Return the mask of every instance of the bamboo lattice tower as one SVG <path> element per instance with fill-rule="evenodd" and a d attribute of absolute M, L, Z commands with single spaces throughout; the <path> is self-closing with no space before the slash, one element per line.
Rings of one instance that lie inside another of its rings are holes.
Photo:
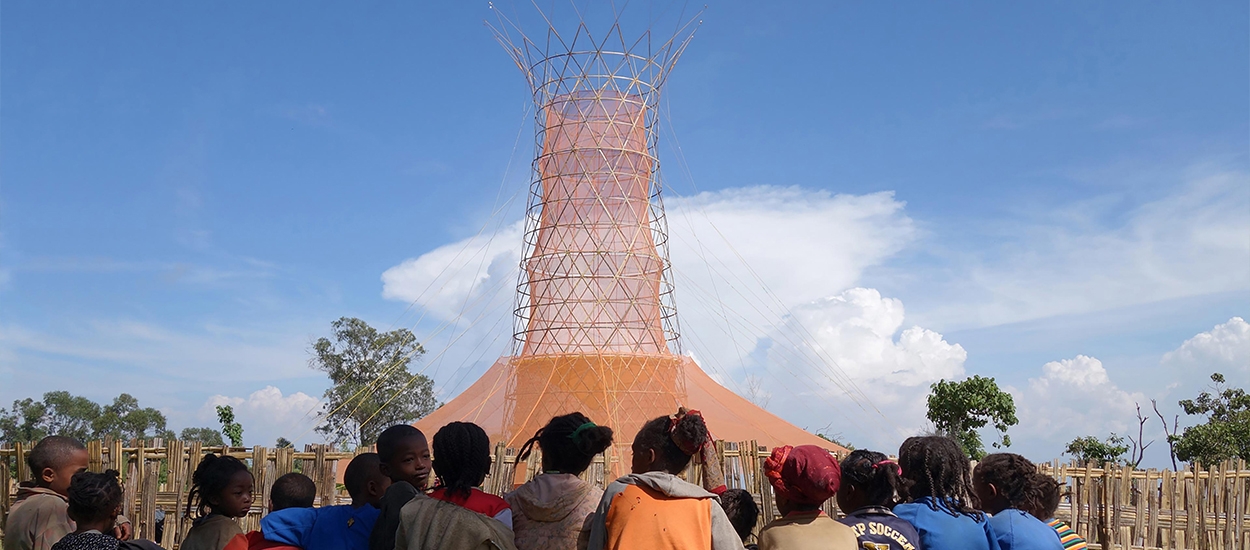
<path fill-rule="evenodd" d="M 757 439 L 764 443 L 828 443 L 789 424 L 720 386 L 681 352 L 656 151 L 659 97 L 665 79 L 695 33 L 697 17 L 684 22 L 669 38 L 655 38 L 649 29 L 636 39 L 628 39 L 618 18 L 603 35 L 594 35 L 583 20 L 570 35 L 560 35 L 549 22 L 543 40 L 533 42 L 503 17 L 499 28 L 492 28 L 530 84 L 535 108 L 535 154 L 516 301 L 512 355 L 501 359 L 475 383 L 439 410 L 416 424 L 427 431 L 454 420 L 471 420 L 484 427 L 494 440 L 518 447 L 554 416 L 579 411 L 616 431 L 617 474 L 635 432 L 649 419 L 673 413 L 679 405 L 702 409 L 715 435 L 735 440 Z"/>

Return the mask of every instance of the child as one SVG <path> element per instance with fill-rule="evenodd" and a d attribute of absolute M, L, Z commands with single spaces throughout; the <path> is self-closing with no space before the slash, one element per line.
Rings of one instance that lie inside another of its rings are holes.
<path fill-rule="evenodd" d="M 746 550 L 758 550 L 758 545 L 752 544 L 746 544 L 747 539 L 751 536 L 758 521 L 759 509 L 752 496 L 748 491 L 741 489 L 730 489 L 723 492 L 718 498 L 721 506 L 724 510 L 728 519 L 745 546 Z"/>
<path fill-rule="evenodd" d="M 27 463 L 35 478 L 33 485 L 24 484 L 18 488 L 16 498 L 9 512 L 4 532 L 3 550 L 49 550 L 54 543 L 76 529 L 67 512 L 68 491 L 73 475 L 86 471 L 89 465 L 89 456 L 84 445 L 75 439 L 61 436 L 49 436 L 39 441 L 27 456 Z M 118 515 L 118 527 L 113 528 L 114 534 L 124 539 L 129 537 L 129 521 Z"/>
<path fill-rule="evenodd" d="M 490 472 L 491 458 L 489 438 L 483 429 L 475 424 L 467 422 L 451 422 L 440 429 L 433 437 L 433 466 L 438 485 L 427 495 L 434 499 L 452 503 L 495 519 L 512 529 L 512 513 L 508 504 L 503 498 L 482 491 L 478 488 Z"/>
<path fill-rule="evenodd" d="M 271 488 L 269 508 L 271 513 L 265 516 L 265 519 L 273 518 L 276 512 L 287 510 L 311 510 L 316 496 L 316 487 L 314 482 L 305 475 L 295 472 L 282 475 L 276 479 Z M 289 545 L 280 540 L 267 540 L 265 534 L 273 530 L 266 527 L 262 520 L 262 531 L 253 531 L 246 534 L 250 550 L 300 550 L 299 546 Z"/>
<path fill-rule="evenodd" d="M 891 510 L 895 502 L 895 495 L 904 491 L 899 465 L 882 453 L 866 450 L 855 450 L 840 463 L 841 475 L 841 484 L 837 493 L 837 504 L 847 515 L 839 521 L 853 529 L 862 547 L 883 550 L 911 550 L 919 547 L 920 536 L 911 524 L 895 515 Z"/>
<path fill-rule="evenodd" d="M 375 453 L 363 453 L 350 460 L 344 475 L 344 483 L 352 501 L 350 505 L 325 506 L 318 508 L 290 508 L 271 513 L 261 520 L 262 531 L 266 540 L 290 545 L 308 550 L 368 550 L 369 538 L 380 512 L 378 506 L 391 481 L 381 474 L 379 456 Z"/>
<path fill-rule="evenodd" d="M 651 419 L 639 430 L 632 443 L 632 474 L 617 479 L 608 486 L 592 519 L 588 546 L 589 550 L 669 549 L 706 548 L 710 545 L 715 550 L 742 550 L 742 544 L 721 507 L 713 502 L 715 494 L 682 480 L 675 475 L 686 468 L 692 458 L 709 440 L 707 428 L 701 416 L 691 413 Z"/>
<path fill-rule="evenodd" d="M 67 512 L 75 524 L 75 531 L 67 535 L 52 546 L 52 550 L 88 550 L 151 549 L 160 547 L 149 541 L 119 541 L 112 533 L 120 512 L 123 495 L 116 470 L 108 470 L 103 473 L 79 472 L 72 477 L 68 492 Z"/>
<path fill-rule="evenodd" d="M 777 510 L 783 516 L 769 523 L 761 530 L 759 550 L 855 550 L 858 546 L 854 532 L 848 527 L 828 517 L 820 506 L 837 493 L 840 482 L 840 470 L 836 459 L 825 449 L 812 445 L 804 445 L 796 447 L 786 446 L 773 449 L 771 456 L 765 461 L 764 471 L 773 489 Z"/>
<path fill-rule="evenodd" d="M 219 456 L 209 453 L 201 461 L 192 476 L 192 486 L 188 496 L 187 515 L 191 516 L 193 503 L 195 507 L 196 518 L 186 536 L 179 546 L 180 550 L 247 550 L 248 541 L 235 519 L 247 515 L 253 500 L 253 477 L 243 462 L 231 456 Z"/>
<path fill-rule="evenodd" d="M 998 550 L 997 540 L 984 515 L 968 506 L 973 496 L 969 472 L 969 461 L 955 441 L 947 437 L 937 436 L 909 437 L 900 447 L 899 456 L 901 474 L 909 485 L 905 501 L 895 506 L 893 512 L 914 526 L 920 537 L 920 546 L 926 550 Z"/>
<path fill-rule="evenodd" d="M 553 418 L 522 446 L 518 461 L 527 460 L 535 443 L 542 450 L 542 473 L 504 497 L 513 512 L 513 526 L 516 547 L 522 550 L 574 550 L 587 544 L 589 536 L 588 522 L 603 494 L 601 489 L 579 478 L 596 456 L 612 444 L 613 432 L 611 428 L 597 425 L 584 415 L 576 412 Z"/>
<path fill-rule="evenodd" d="M 431 468 L 431 458 L 429 446 L 424 434 L 413 426 L 400 424 L 388 428 L 380 434 L 376 444 L 380 462 L 379 467 L 382 474 L 390 479 L 391 483 L 381 499 L 380 512 L 369 539 L 369 550 L 392 550 L 396 544 L 396 534 L 400 524 L 402 508 L 409 502 L 418 498 L 426 498 L 423 494 Z"/>
<path fill-rule="evenodd" d="M 1084 550 L 1088 548 L 1087 541 L 1077 534 L 1073 528 L 1063 521 L 1054 518 L 1061 499 L 1059 483 L 1053 478 L 1049 476 L 1035 476 L 1034 479 L 1038 485 L 1036 490 L 1041 497 L 1037 509 L 1026 510 L 1038 519 L 1046 523 L 1056 531 L 1065 550 Z"/>
<path fill-rule="evenodd" d="M 986 456 L 976 467 L 973 477 L 973 486 L 982 510 L 993 515 L 989 520 L 1002 550 L 1062 550 L 1063 546 L 1056 531 L 1026 511 L 1040 509 L 1040 502 L 1045 498 L 1039 489 L 1038 477 L 1043 476 L 1032 463 L 1020 455 L 1009 453 L 998 453 Z"/>

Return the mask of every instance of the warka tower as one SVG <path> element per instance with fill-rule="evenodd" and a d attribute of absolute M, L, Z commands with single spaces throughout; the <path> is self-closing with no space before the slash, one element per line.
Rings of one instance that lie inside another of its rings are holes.
<path fill-rule="evenodd" d="M 656 39 L 650 29 L 633 39 L 627 37 L 618 18 L 604 34 L 593 34 L 583 20 L 571 34 L 560 34 L 548 20 L 544 38 L 534 42 L 502 16 L 496 34 L 532 88 L 535 113 L 535 152 L 516 302 L 512 354 L 499 359 L 481 378 L 441 408 L 416 423 L 428 435 L 450 421 L 472 421 L 482 426 L 494 441 L 518 447 L 554 416 L 579 411 L 616 431 L 614 473 L 620 473 L 634 434 L 646 420 L 675 412 L 679 405 L 701 410 L 716 438 L 737 441 L 754 439 L 765 445 L 816 444 L 837 450 L 834 445 L 788 423 L 717 384 L 681 351 L 657 154 L 658 108 L 661 87 L 697 28 L 696 18 L 688 20 L 667 38 Z"/>

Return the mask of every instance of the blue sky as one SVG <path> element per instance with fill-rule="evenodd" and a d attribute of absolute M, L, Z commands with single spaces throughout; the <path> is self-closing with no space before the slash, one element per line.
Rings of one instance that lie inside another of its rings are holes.
<path fill-rule="evenodd" d="M 697 35 L 668 82 L 660 148 L 673 230 L 707 243 L 724 233 L 720 257 L 785 255 L 784 270 L 752 265 L 791 313 L 718 329 L 713 303 L 695 291 L 705 258 L 678 258 L 678 303 L 693 351 L 734 388 L 759 380 L 761 400 L 798 425 L 828 429 L 868 446 L 889 447 L 899 439 L 858 432 L 862 420 L 840 413 L 838 394 L 788 386 L 776 332 L 800 322 L 852 378 L 875 390 L 897 431 L 921 429 L 923 389 L 935 378 L 989 374 L 1016 391 L 1023 412 L 1015 447 L 1040 460 L 1057 456 L 1066 438 L 1126 429 L 1132 402 L 1158 398 L 1165 407 L 1196 392 L 1213 369 L 1250 384 L 1250 335 L 1234 319 L 1250 317 L 1250 39 L 1245 2 L 1177 3 L 773 3 L 710 3 Z M 499 235 L 480 256 L 493 262 L 517 254 L 508 232 L 521 215 L 533 142 L 524 81 L 482 22 L 493 15 L 485 2 L 356 6 L 274 2 L 255 5 L 53 4 L 10 0 L 0 13 L 0 403 L 60 388 L 102 400 L 125 390 L 166 411 L 175 427 L 209 424 L 210 403 L 236 402 L 256 444 L 307 433 L 302 416 L 327 383 L 306 365 L 308 345 L 341 316 L 359 316 L 380 327 L 410 326 L 436 351 L 449 339 L 432 331 L 452 314 L 412 289 L 429 282 L 403 267 L 436 264 L 480 232 Z M 481 318 L 430 372 L 448 393 L 504 351 L 510 319 L 487 299 Z M 477 271 L 485 262 L 456 266 L 451 274 L 490 284 L 507 301 L 508 261 L 487 277 Z"/>

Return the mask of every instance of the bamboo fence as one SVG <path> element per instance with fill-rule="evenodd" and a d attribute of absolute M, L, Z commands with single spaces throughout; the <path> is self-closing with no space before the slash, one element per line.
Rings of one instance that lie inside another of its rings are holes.
<path fill-rule="evenodd" d="M 1090 542 L 1090 548 L 1131 550 L 1165 548 L 1204 550 L 1250 550 L 1250 469 L 1240 461 L 1205 470 L 1190 468 L 1175 473 L 1167 470 L 1137 470 L 1109 465 L 1100 468 L 1055 462 L 1039 465 L 1040 470 L 1060 481 L 1064 496 L 1056 517 L 1068 522 Z M 125 499 L 122 512 L 132 519 L 138 537 L 156 541 L 158 511 L 166 514 L 159 543 L 165 548 L 175 549 L 191 524 L 185 514 L 190 475 L 203 455 L 210 452 L 230 455 L 247 462 L 256 480 L 253 508 L 240 522 L 245 531 L 256 530 L 268 504 L 270 488 L 277 477 L 296 470 L 312 478 L 318 487 L 316 506 L 346 503 L 350 497 L 335 483 L 339 470 L 358 453 L 336 451 L 324 445 L 308 445 L 304 451 L 258 447 L 208 447 L 190 441 L 148 442 L 89 442 L 90 470 L 117 469 L 123 476 Z M 777 516 L 771 490 L 761 468 L 770 451 L 753 441 L 722 442 L 716 443 L 728 487 L 749 490 L 760 506 L 760 526 Z M 538 449 L 524 461 L 517 460 L 517 450 L 499 444 L 494 448 L 491 470 L 482 489 L 500 496 L 541 472 L 541 458 Z M 0 450 L 0 530 L 3 526 L 17 486 L 12 479 L 31 480 L 24 458 L 32 445 L 20 445 Z M 605 487 L 616 458 L 598 456 L 581 478 Z M 699 465 L 693 465 L 682 475 L 698 484 L 702 474 Z M 831 516 L 841 515 L 832 499 L 823 506 Z"/>

